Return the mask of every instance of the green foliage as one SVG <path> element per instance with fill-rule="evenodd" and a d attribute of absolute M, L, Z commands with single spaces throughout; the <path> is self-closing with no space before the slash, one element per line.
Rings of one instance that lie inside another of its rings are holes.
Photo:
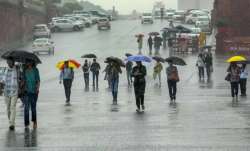
<path fill-rule="evenodd" d="M 69 14 L 73 13 L 74 10 L 83 10 L 83 7 L 78 3 L 65 3 L 63 7 L 62 8 L 62 13 L 65 14 Z"/>

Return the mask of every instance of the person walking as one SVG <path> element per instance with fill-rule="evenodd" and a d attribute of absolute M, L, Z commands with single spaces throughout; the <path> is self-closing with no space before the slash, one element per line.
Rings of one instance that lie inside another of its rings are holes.
<path fill-rule="evenodd" d="M 162 44 L 162 38 L 158 36 L 155 36 L 154 41 L 155 55 L 159 55 L 160 48 Z"/>
<path fill-rule="evenodd" d="M 84 76 L 85 88 L 89 88 L 89 72 L 90 66 L 87 59 L 86 61 L 85 59 L 84 65 L 82 67 L 83 72 Z"/>
<path fill-rule="evenodd" d="M 111 62 L 108 62 L 108 63 L 105 68 L 103 72 L 105 72 L 105 75 L 104 80 L 107 80 L 108 82 L 108 88 L 111 89 L 111 81 L 110 77 L 112 76 L 110 76 L 111 70 Z"/>
<path fill-rule="evenodd" d="M 172 38 L 168 38 L 168 41 L 169 53 L 170 58 L 173 54 L 173 39 Z"/>
<path fill-rule="evenodd" d="M 117 63 L 113 62 L 111 64 L 110 73 L 111 89 L 112 90 L 113 102 L 114 105 L 117 105 L 118 87 L 119 83 L 119 74 L 123 72 L 122 71 L 120 67 Z"/>
<path fill-rule="evenodd" d="M 3 81 L 4 89 L 4 93 L 5 101 L 7 108 L 7 114 L 9 122 L 9 129 L 11 130 L 15 130 L 15 126 L 16 110 L 16 105 L 18 97 L 18 90 L 19 86 L 18 79 L 18 71 L 15 65 L 15 64 L 14 60 L 10 58 L 11 59 L 7 59 L 8 68 L 5 71 L 4 77 L 2 83 Z"/>
<path fill-rule="evenodd" d="M 204 80 L 204 70 L 205 64 L 201 53 L 200 55 L 199 53 L 198 58 L 196 64 L 197 68 L 198 66 L 199 80 L 203 80 L 202 79 Z"/>
<path fill-rule="evenodd" d="M 145 110 L 144 101 L 144 96 L 145 92 L 146 84 L 145 76 L 147 75 L 147 71 L 145 66 L 144 65 L 143 66 L 141 61 L 137 61 L 135 66 L 132 71 L 132 76 L 134 79 L 134 89 L 136 100 L 137 112 L 140 112 Z"/>
<path fill-rule="evenodd" d="M 63 80 L 64 91 L 65 90 L 66 101 L 66 105 L 70 105 L 70 99 L 71 93 L 71 89 L 74 78 L 74 73 L 73 68 L 69 67 L 69 61 L 65 61 L 64 66 L 60 74 L 60 81 L 59 83 L 61 84 Z"/>
<path fill-rule="evenodd" d="M 24 107 L 24 118 L 25 128 L 29 128 L 30 121 L 29 116 L 29 110 L 31 109 L 32 116 L 33 128 L 36 129 L 37 127 L 37 113 L 36 109 L 38 96 L 39 92 L 40 84 L 40 77 L 39 70 L 35 67 L 33 62 L 32 61 L 28 61 L 27 64 L 27 68 L 24 73 L 25 94 Z"/>
<path fill-rule="evenodd" d="M 148 39 L 148 43 L 149 51 L 149 55 L 152 55 L 153 41 L 153 39 L 151 35 L 150 35 Z"/>
<path fill-rule="evenodd" d="M 154 68 L 154 70 L 153 77 L 155 81 L 158 76 L 159 83 L 159 87 L 161 87 L 161 74 L 163 67 L 160 61 L 158 59 Z"/>
<path fill-rule="evenodd" d="M 238 100 L 238 91 L 239 87 L 240 75 L 240 70 L 239 66 L 235 63 L 231 63 L 228 69 L 227 70 L 228 74 L 230 75 L 230 79 L 229 80 L 231 84 L 231 94 L 232 98 Z"/>
<path fill-rule="evenodd" d="M 176 100 L 177 86 L 177 82 L 179 82 L 179 78 L 178 71 L 176 66 L 174 66 L 172 61 L 169 61 L 169 67 L 166 68 L 167 79 L 168 81 L 167 80 L 168 84 L 169 94 L 171 103 Z"/>
<path fill-rule="evenodd" d="M 210 80 L 212 71 L 213 71 L 213 57 L 211 52 L 208 52 L 204 54 L 204 61 L 206 69 L 206 70 L 208 81 Z"/>
<path fill-rule="evenodd" d="M 242 66 L 240 70 L 241 70 L 240 77 L 240 84 L 241 96 L 245 97 L 246 95 L 246 88 L 247 84 L 248 72 L 246 70 L 246 64 L 242 64 Z"/>
<path fill-rule="evenodd" d="M 164 30 L 162 34 L 163 44 L 163 49 L 166 49 L 167 47 L 167 40 L 169 39 L 167 39 L 169 35 L 168 36 L 168 32 Z"/>
<path fill-rule="evenodd" d="M 131 61 L 127 61 L 126 66 L 125 64 L 126 68 L 126 73 L 127 77 L 128 85 L 129 86 L 133 83 L 131 73 L 132 75 L 133 63 Z"/>
<path fill-rule="evenodd" d="M 93 63 L 91 65 L 90 69 L 92 73 L 93 77 L 93 86 L 95 89 L 95 86 L 98 90 L 98 84 L 99 76 L 99 72 L 101 68 L 100 65 L 96 60 L 97 59 L 93 59 Z"/>
<path fill-rule="evenodd" d="M 142 35 L 138 35 L 137 40 L 138 46 L 139 54 L 142 54 L 143 42 L 143 36 Z"/>

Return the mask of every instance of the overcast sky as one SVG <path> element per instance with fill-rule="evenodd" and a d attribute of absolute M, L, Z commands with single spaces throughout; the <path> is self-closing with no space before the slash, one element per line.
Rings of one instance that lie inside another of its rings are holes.
<path fill-rule="evenodd" d="M 114 5 L 121 15 L 122 14 L 126 14 L 130 13 L 135 9 L 141 12 L 150 11 L 151 11 L 154 3 L 155 2 L 160 0 L 87 0 L 101 6 L 105 9 L 111 9 L 113 5 Z M 165 4 L 167 8 L 177 8 L 177 0 L 162 0 Z"/>

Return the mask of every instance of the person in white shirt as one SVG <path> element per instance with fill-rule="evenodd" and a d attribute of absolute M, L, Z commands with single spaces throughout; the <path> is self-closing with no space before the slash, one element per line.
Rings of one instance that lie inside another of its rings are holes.
<path fill-rule="evenodd" d="M 3 79 L 4 89 L 4 93 L 5 101 L 7 108 L 7 113 L 9 121 L 9 128 L 10 130 L 14 130 L 15 128 L 16 108 L 16 105 L 18 97 L 18 72 L 13 59 L 8 59 L 7 61 L 8 67 L 6 70 L 5 75 Z"/>

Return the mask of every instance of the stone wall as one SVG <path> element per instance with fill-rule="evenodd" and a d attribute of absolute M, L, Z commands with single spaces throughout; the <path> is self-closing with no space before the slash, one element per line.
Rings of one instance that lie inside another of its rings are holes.
<path fill-rule="evenodd" d="M 47 17 L 45 11 L 43 13 L 40 9 L 39 11 L 31 8 L 27 8 L 27 6 L 23 6 L 22 4 L 13 4 L 8 2 L 0 1 L 0 49 L 7 49 L 14 48 L 22 44 L 28 40 L 32 37 L 32 28 L 35 24 L 46 23 L 47 21 Z"/>

